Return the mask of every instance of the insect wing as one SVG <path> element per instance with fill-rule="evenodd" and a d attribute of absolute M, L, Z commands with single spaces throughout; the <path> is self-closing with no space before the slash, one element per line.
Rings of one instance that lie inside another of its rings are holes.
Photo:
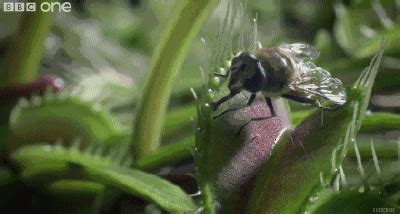
<path fill-rule="evenodd" d="M 302 61 L 298 63 L 298 67 L 299 75 L 294 81 L 290 83 L 289 88 L 292 90 L 297 92 L 297 94 L 302 94 L 306 98 L 315 101 L 315 105 L 322 108 L 335 108 L 342 105 L 346 102 L 346 93 L 342 83 L 339 79 L 332 77 L 329 72 L 317 66 L 310 62 Z"/>
<path fill-rule="evenodd" d="M 288 53 L 293 56 L 300 59 L 308 59 L 317 58 L 319 55 L 319 51 L 316 49 L 306 44 L 298 43 L 288 44 L 284 43 L 279 46 L 279 49 L 284 52 Z"/>

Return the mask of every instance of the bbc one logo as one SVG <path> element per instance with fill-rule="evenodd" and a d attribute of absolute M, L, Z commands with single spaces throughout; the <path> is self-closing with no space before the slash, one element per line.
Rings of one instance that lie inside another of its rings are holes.
<path fill-rule="evenodd" d="M 69 2 L 62 2 L 64 3 L 56 2 L 44 2 L 37 4 L 35 3 L 37 2 L 4 2 L 3 5 L 3 11 L 6 12 L 34 12 L 38 10 L 42 11 L 43 12 L 71 12 L 71 3 Z"/>

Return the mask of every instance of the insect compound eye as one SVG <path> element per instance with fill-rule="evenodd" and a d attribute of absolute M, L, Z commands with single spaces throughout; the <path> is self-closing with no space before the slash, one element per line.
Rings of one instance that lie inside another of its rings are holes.
<path fill-rule="evenodd" d="M 241 54 L 240 56 L 234 57 L 231 61 L 231 66 L 236 66 L 241 63 Z"/>
<path fill-rule="evenodd" d="M 239 55 L 239 56 L 234 58 L 232 61 L 232 65 L 236 64 L 236 65 L 242 69 L 247 68 L 245 67 L 253 64 L 258 61 L 256 57 L 250 53 L 244 52 Z"/>
<path fill-rule="evenodd" d="M 243 56 L 241 55 L 238 56 L 232 59 L 231 63 L 231 67 L 232 69 L 237 68 L 238 68 L 242 69 L 243 65 Z"/>

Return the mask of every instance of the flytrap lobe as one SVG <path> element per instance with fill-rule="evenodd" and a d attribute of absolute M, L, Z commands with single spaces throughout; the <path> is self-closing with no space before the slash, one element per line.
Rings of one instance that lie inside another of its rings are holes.
<path fill-rule="evenodd" d="M 198 126 L 196 132 L 196 148 L 194 154 L 197 165 L 198 178 L 203 200 L 203 209 L 212 212 L 232 212 L 245 206 L 249 189 L 249 182 L 270 155 L 272 150 L 281 137 L 291 128 L 291 124 L 284 100 L 278 96 L 263 96 L 261 85 L 267 88 L 265 71 L 256 55 L 261 49 L 261 45 L 257 40 L 257 27 L 255 19 L 247 19 L 246 10 L 246 4 L 235 5 L 235 3 L 228 3 L 225 16 L 221 22 L 221 30 L 218 34 L 218 44 L 213 45 L 202 39 L 206 51 L 211 46 L 216 48 L 212 53 L 208 64 L 201 67 L 204 83 L 203 90 L 198 103 Z M 247 34 L 241 26 L 251 26 Z"/>

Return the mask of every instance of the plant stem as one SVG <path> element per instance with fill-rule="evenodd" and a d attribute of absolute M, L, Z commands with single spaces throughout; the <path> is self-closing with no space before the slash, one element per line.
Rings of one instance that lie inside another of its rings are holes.
<path fill-rule="evenodd" d="M 167 107 L 173 85 L 177 79 L 183 61 L 188 52 L 193 41 L 204 21 L 212 10 L 215 0 L 198 0 L 196 1 L 179 1 L 176 6 L 173 15 L 164 32 L 152 58 L 148 73 L 147 81 L 144 87 L 135 123 L 134 130 L 133 147 L 134 159 L 139 159 L 153 152 L 159 147 L 162 127 L 164 120 Z"/>
<path fill-rule="evenodd" d="M 43 43 L 51 27 L 53 13 L 49 12 L 43 12 L 39 10 L 34 12 L 27 12 L 23 13 L 18 30 L 14 36 L 9 55 L 9 62 L 5 77 L 1 83 L 4 85 L 15 85 L 19 83 L 24 83 L 33 81 L 37 79 L 42 54 L 44 47 Z M 36 0 L 37 5 L 42 1 Z"/>
<path fill-rule="evenodd" d="M 200 185 L 202 196 L 203 194 L 203 202 L 202 213 L 212 214 L 216 213 L 215 206 L 214 208 L 216 202 L 214 200 L 213 195 L 213 191 L 211 185 L 206 183 L 207 184 L 201 185 Z"/>

